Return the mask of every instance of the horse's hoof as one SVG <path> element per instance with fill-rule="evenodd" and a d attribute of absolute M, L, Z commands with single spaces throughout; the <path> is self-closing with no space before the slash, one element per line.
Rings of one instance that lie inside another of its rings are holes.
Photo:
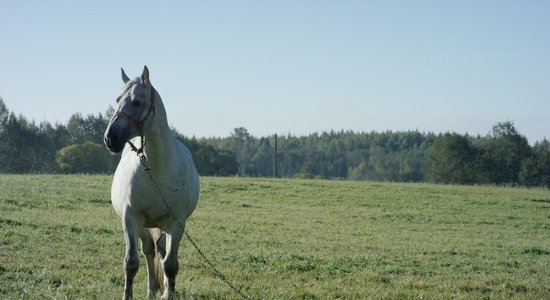
<path fill-rule="evenodd" d="M 172 293 L 165 292 L 161 298 L 162 299 L 170 300 L 174 299 L 174 294 Z"/>

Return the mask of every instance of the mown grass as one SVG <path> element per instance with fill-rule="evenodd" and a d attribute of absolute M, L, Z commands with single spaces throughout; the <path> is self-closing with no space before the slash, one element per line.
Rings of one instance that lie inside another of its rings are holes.
<path fill-rule="evenodd" d="M 550 191 L 541 189 L 449 186 L 425 184 L 399 184 L 341 181 L 228 178 L 202 178 L 200 204 L 186 226 L 194 239 L 220 270 L 246 293 L 256 299 L 372 298 L 377 299 L 550 299 Z M 0 175 L 0 298 L 112 299 L 121 297 L 123 280 L 122 264 L 124 245 L 120 220 L 110 206 L 109 191 L 111 178 L 107 176 L 56 176 L 52 175 L 18 176 Z M 180 247 L 180 271 L 176 288 L 181 298 L 239 298 L 206 267 L 188 241 Z M 146 271 L 142 264 L 136 280 L 134 295 L 138 298 L 146 298 Z"/>

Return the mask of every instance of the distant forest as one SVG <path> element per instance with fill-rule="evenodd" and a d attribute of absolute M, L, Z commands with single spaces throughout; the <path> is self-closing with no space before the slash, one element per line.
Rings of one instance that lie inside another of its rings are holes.
<path fill-rule="evenodd" d="M 205 138 L 187 137 L 174 130 L 176 137 L 184 142 L 191 151 L 200 174 L 211 176 L 246 176 L 339 179 L 403 182 L 431 182 L 453 184 L 484 184 L 538 186 L 550 187 L 550 143 L 545 139 L 531 146 L 525 137 L 518 132 L 512 121 L 504 121 L 494 125 L 490 133 L 485 136 L 474 136 L 451 133 L 436 134 L 414 131 L 392 132 L 370 132 L 332 131 L 301 136 L 285 135 L 279 136 L 255 137 L 244 128 L 235 128 L 227 138 Z M 66 124 L 52 124 L 45 121 L 38 124 L 10 111 L 0 97 L 0 173 L 113 173 L 120 156 L 110 154 L 103 145 L 103 134 L 114 109 L 110 108 L 104 113 L 85 115 L 74 113 Z"/>

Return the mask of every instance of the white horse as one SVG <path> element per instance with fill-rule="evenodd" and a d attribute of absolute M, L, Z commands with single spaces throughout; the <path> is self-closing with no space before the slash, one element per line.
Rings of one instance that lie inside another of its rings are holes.
<path fill-rule="evenodd" d="M 132 299 L 132 284 L 139 267 L 138 246 L 138 237 L 141 241 L 141 248 L 147 262 L 148 276 L 148 297 L 155 297 L 158 290 L 164 281 L 164 298 L 172 299 L 175 291 L 175 280 L 179 266 L 177 253 L 187 219 L 195 209 L 199 195 L 199 177 L 190 152 L 187 147 L 176 139 L 168 126 L 165 108 L 159 95 L 151 84 L 146 65 L 141 76 L 131 81 L 122 68 L 122 78 L 125 84 L 120 95 L 117 99 L 118 106 L 105 132 L 105 144 L 111 152 L 123 152 L 114 176 L 111 192 L 112 205 L 122 219 L 126 245 L 124 264 L 125 276 L 124 299 Z M 133 145 L 141 145 L 140 149 Z"/>

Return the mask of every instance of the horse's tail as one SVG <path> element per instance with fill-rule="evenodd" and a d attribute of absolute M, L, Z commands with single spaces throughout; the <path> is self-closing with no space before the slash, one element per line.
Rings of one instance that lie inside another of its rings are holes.
<path fill-rule="evenodd" d="M 155 228 L 151 230 L 151 234 L 155 243 L 156 254 L 154 260 L 154 267 L 155 275 L 157 286 L 157 290 L 161 290 L 163 287 L 164 277 L 164 273 L 162 265 L 162 259 L 166 253 L 166 242 L 165 233 L 159 229 Z"/>

